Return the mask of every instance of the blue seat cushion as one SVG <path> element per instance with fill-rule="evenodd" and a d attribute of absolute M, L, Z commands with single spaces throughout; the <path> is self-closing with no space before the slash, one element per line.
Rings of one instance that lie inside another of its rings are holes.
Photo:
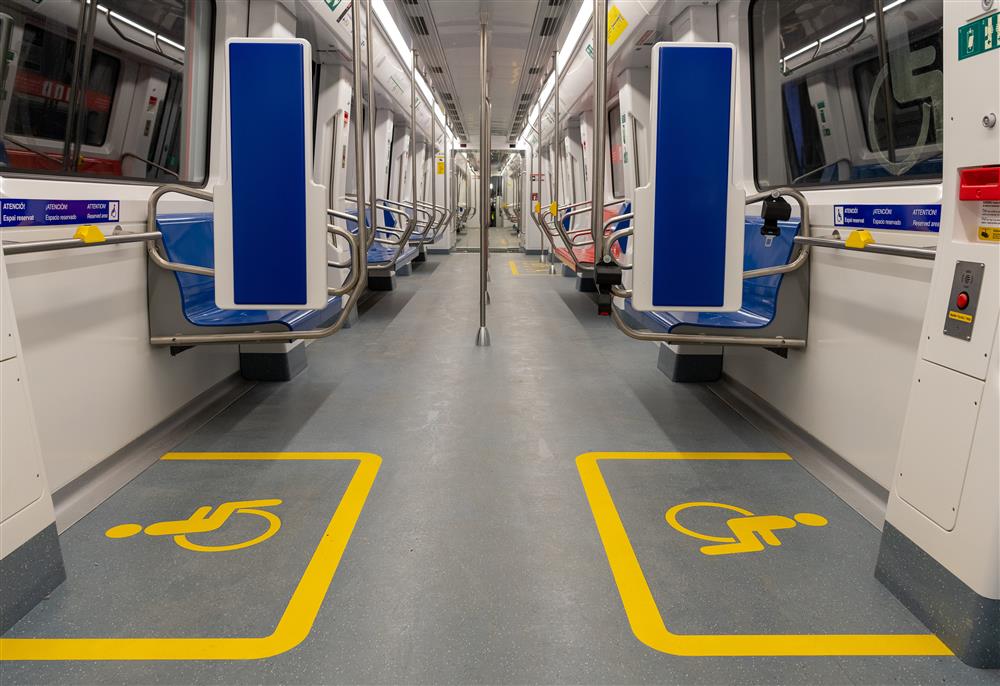
<path fill-rule="evenodd" d="M 215 281 L 213 277 L 175 271 L 184 316 L 192 325 L 217 327 L 232 326 L 257 326 L 267 324 L 281 324 L 293 331 L 316 328 L 338 314 L 342 305 L 340 296 L 331 296 L 323 310 L 224 310 L 215 305 Z M 157 221 L 166 257 L 171 261 L 214 269 L 214 244 L 213 217 L 211 212 L 159 215 Z"/>
<path fill-rule="evenodd" d="M 368 250 L 367 257 L 368 265 L 379 265 L 391 262 L 395 253 L 395 248 L 375 242 Z M 409 250 L 403 250 L 396 262 L 400 265 L 412 260 L 416 253 L 409 254 Z M 358 230 L 357 221 L 348 221 L 346 223 L 349 231 L 357 236 Z M 386 219 L 386 226 L 395 227 L 395 222 L 390 223 L 391 213 L 384 211 Z M 370 228 L 370 211 L 365 208 L 366 226 Z M 346 213 L 356 216 L 356 209 L 346 209 Z M 395 236 L 383 232 L 381 237 L 395 238 Z M 404 256 L 409 258 L 404 260 Z"/>
<path fill-rule="evenodd" d="M 783 274 L 743 280 L 743 303 L 741 309 L 735 312 L 639 312 L 633 309 L 630 301 L 626 301 L 626 311 L 644 320 L 652 329 L 668 332 L 681 325 L 689 325 L 709 328 L 754 329 L 763 328 L 773 321 L 776 311 L 778 294 Z M 777 266 L 788 263 L 794 248 L 794 238 L 799 230 L 799 221 L 779 222 L 780 236 L 761 236 L 762 219 L 758 217 L 748 217 L 745 222 L 744 271 Z"/>

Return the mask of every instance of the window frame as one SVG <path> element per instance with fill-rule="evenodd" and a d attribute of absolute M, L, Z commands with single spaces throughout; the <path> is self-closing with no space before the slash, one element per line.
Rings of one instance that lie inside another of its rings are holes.
<path fill-rule="evenodd" d="M 205 125 L 210 134 L 205 137 L 205 176 L 201 181 L 172 180 L 168 183 L 202 189 L 207 187 L 212 177 L 212 159 L 213 137 L 211 133 L 213 119 L 217 34 L 218 26 L 218 0 L 189 0 L 189 2 L 210 3 L 211 17 L 207 31 L 209 38 L 208 65 L 207 72 L 209 76 L 205 97 L 207 103 Z M 2 170 L 5 177 L 17 179 L 91 183 L 153 187 L 164 185 L 164 179 L 146 179 L 130 176 L 114 176 L 81 172 L 67 173 L 63 170 L 30 170 L 7 167 Z M 92 48 L 119 60 L 119 72 L 110 112 L 108 128 L 102 146 L 81 145 L 79 149 L 101 147 L 107 144 L 117 105 L 120 100 L 117 91 L 128 69 L 128 63 L 115 48 L 95 39 Z M 30 10 L 20 12 L 22 28 L 28 23 L 44 22 L 44 17 L 39 19 L 37 14 Z M 0 131 L 6 133 L 7 120 L 0 122 Z M 80 40 L 79 36 L 73 39 L 61 33 L 57 34 L 67 40 Z M 188 64 L 185 60 L 184 77 L 188 76 Z M 46 141 L 58 140 L 45 138 Z"/>
<path fill-rule="evenodd" d="M 754 12 L 759 4 L 771 0 L 751 0 L 747 5 L 744 37 L 747 41 L 750 84 L 751 145 L 752 153 L 752 179 L 756 190 L 761 191 L 778 186 L 765 186 L 761 184 L 759 163 L 761 146 L 758 137 L 758 81 L 755 67 L 757 58 L 754 36 Z M 918 176 L 888 176 L 867 182 L 859 180 L 840 183 L 794 184 L 790 178 L 783 185 L 805 192 L 816 190 L 829 190 L 892 187 L 931 186 L 943 183 L 944 169 L 939 177 L 922 175 Z M 865 156 L 875 154 L 869 148 L 866 139 L 864 152 Z M 944 142 L 941 146 L 943 156 Z M 853 76 L 853 66 L 851 70 Z"/>

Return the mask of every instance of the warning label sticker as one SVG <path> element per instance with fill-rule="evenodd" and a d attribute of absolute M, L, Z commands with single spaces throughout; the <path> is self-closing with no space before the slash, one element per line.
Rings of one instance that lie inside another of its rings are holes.
<path fill-rule="evenodd" d="M 1000 201 L 983 201 L 979 228 L 977 234 L 980 241 L 1000 242 Z"/>
<path fill-rule="evenodd" d="M 607 34 L 608 46 L 614 45 L 624 32 L 628 25 L 628 23 L 618 7 L 613 5 L 609 8 L 608 12 L 607 23 L 608 27 Z"/>

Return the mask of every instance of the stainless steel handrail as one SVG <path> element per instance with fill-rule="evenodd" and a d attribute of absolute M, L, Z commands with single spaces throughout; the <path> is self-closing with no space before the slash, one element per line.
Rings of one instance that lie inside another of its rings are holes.
<path fill-rule="evenodd" d="M 162 57 L 180 66 L 184 66 L 184 60 L 173 57 L 165 53 L 160 45 L 159 38 L 155 31 L 153 35 L 155 47 L 149 46 L 126 36 L 112 19 L 112 13 L 110 8 L 105 14 L 108 25 L 123 41 Z"/>
<path fill-rule="evenodd" d="M 789 196 L 796 200 L 800 210 L 799 226 L 799 236 L 811 237 L 811 227 L 808 201 L 802 193 L 790 187 L 781 187 L 747 196 L 745 203 L 747 206 L 771 197 Z M 800 247 L 799 253 L 787 264 L 774 267 L 745 271 L 743 275 L 744 279 L 787 273 L 797 270 L 805 264 L 809 256 L 809 245 L 805 243 L 799 243 Z"/>
<path fill-rule="evenodd" d="M 52 163 L 62 170 L 63 167 L 63 160 L 43 151 L 34 148 L 14 138 L 7 134 L 3 134 L 2 138 L 18 147 L 28 151 Z"/>
<path fill-rule="evenodd" d="M 594 114 L 592 127 L 593 135 L 592 149 L 593 165 L 591 195 L 592 200 L 591 213 L 591 230 L 594 242 L 594 265 L 603 262 L 604 253 L 602 239 L 603 231 L 597 228 L 602 225 L 603 215 L 602 208 L 596 203 L 603 202 L 604 194 L 604 181 L 607 129 L 607 0 L 593 0 L 592 24 L 593 28 L 593 110 Z"/>
<path fill-rule="evenodd" d="M 802 339 L 792 339 L 781 337 L 774 338 L 699 334 L 683 334 L 661 333 L 645 330 L 634 329 L 624 322 L 617 308 L 611 307 L 611 316 L 617 327 L 628 336 L 636 340 L 652 342 L 662 342 L 678 344 L 713 345 L 731 345 L 776 348 L 789 348 L 800 349 L 806 347 L 806 341 Z"/>
<path fill-rule="evenodd" d="M 354 303 L 367 284 L 367 252 L 360 247 L 367 244 L 365 221 L 358 221 L 358 237 L 347 231 L 328 224 L 328 231 L 344 238 L 352 246 L 355 260 L 355 267 L 352 271 L 352 289 L 348 295 L 348 300 L 332 324 L 325 328 L 294 332 L 260 332 L 217 334 L 189 334 L 170 336 L 150 337 L 150 344 L 158 345 L 236 344 L 241 343 L 283 342 L 324 338 L 338 332 L 347 321 Z M 361 103 L 361 11 L 359 1 L 352 4 L 354 88 L 353 117 L 355 122 L 356 182 L 359 195 L 363 197 L 365 184 Z M 157 189 L 151 196 L 148 207 L 147 226 L 155 223 L 155 204 L 166 192 L 175 192 L 211 200 L 211 193 L 182 186 L 165 186 Z M 367 30 L 369 44 L 372 39 L 372 30 L 370 21 Z M 359 214 L 363 217 L 363 203 L 359 203 L 361 210 Z M 148 242 L 147 249 L 154 242 Z"/>
<path fill-rule="evenodd" d="M 611 307 L 612 318 L 618 328 L 628 336 L 637 340 L 681 344 L 733 345 L 778 348 L 803 348 L 807 345 L 805 339 L 792 339 L 781 337 L 759 337 L 664 333 L 634 329 L 624 322 L 617 308 Z M 774 267 L 743 271 L 743 280 L 768 275 L 789 273 L 802 267 L 808 261 L 811 230 L 808 200 L 801 193 L 792 188 L 782 187 L 747 196 L 745 204 L 750 205 L 768 198 L 786 195 L 796 200 L 800 209 L 800 236 L 806 240 L 796 242 L 800 247 L 799 253 L 787 264 Z M 628 298 L 632 296 L 632 291 L 619 286 L 612 286 L 612 293 L 615 297 Z M 620 237 L 629 234 L 630 229 L 623 229 Z M 612 236 L 619 232 L 612 232 Z"/>
<path fill-rule="evenodd" d="M 830 248 L 852 252 L 882 254 L 926 260 L 936 260 L 936 249 L 931 247 L 915 247 L 872 243 L 862 248 L 851 247 L 846 245 L 846 241 L 827 238 L 797 236 L 794 240 L 797 244 L 806 245 L 814 247 Z"/>
<path fill-rule="evenodd" d="M 161 237 L 160 231 L 151 232 L 114 234 L 106 236 L 104 240 L 99 242 L 87 242 L 76 238 L 18 242 L 9 241 L 2 244 L 2 254 L 7 255 L 14 255 L 43 252 L 67 249 L 95 247 L 132 243 L 154 241 Z"/>
<path fill-rule="evenodd" d="M 121 163 L 127 158 L 132 158 L 154 168 L 169 174 L 180 180 L 179 173 L 164 166 L 158 164 L 148 159 L 130 152 L 123 152 L 119 160 Z"/>
<path fill-rule="evenodd" d="M 806 61 L 790 69 L 787 68 L 787 60 L 783 58 L 780 61 L 780 70 L 783 76 L 788 76 L 820 59 L 834 55 L 852 46 L 867 31 L 868 21 L 867 15 L 862 17 L 862 23 L 857 32 L 845 43 L 826 53 L 819 55 L 823 44 L 823 40 L 818 40 L 815 48 L 812 54 Z"/>
<path fill-rule="evenodd" d="M 488 35 L 485 14 L 480 25 L 480 91 L 481 99 L 480 122 L 480 152 L 481 170 L 479 188 L 479 200 L 482 210 L 480 220 L 480 253 L 479 324 L 475 346 L 486 347 L 491 345 L 491 337 L 487 325 L 487 305 L 489 301 L 488 287 L 489 249 L 489 214 L 487 210 L 489 203 L 489 173 L 491 161 L 491 140 L 490 136 L 491 104 L 489 97 L 487 74 L 488 46 Z"/>

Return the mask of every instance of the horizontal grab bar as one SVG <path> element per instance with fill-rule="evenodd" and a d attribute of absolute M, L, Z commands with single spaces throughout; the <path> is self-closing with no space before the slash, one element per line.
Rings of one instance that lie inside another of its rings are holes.
<path fill-rule="evenodd" d="M 846 245 L 846 241 L 834 239 L 799 236 L 794 239 L 796 243 L 815 247 L 830 248 L 849 251 L 891 255 L 927 260 L 934 260 L 936 256 L 936 248 L 914 247 L 894 245 L 882 245 L 875 243 L 869 244 L 862 248 L 855 248 Z"/>
<path fill-rule="evenodd" d="M 25 242 L 7 242 L 2 245 L 2 252 L 6 255 L 12 255 L 52 251 L 56 250 L 91 247 L 98 247 L 107 245 L 143 242 L 157 240 L 161 237 L 160 232 L 153 232 L 112 234 L 105 237 L 105 240 L 98 242 L 85 242 L 84 240 L 75 238 Z"/>

